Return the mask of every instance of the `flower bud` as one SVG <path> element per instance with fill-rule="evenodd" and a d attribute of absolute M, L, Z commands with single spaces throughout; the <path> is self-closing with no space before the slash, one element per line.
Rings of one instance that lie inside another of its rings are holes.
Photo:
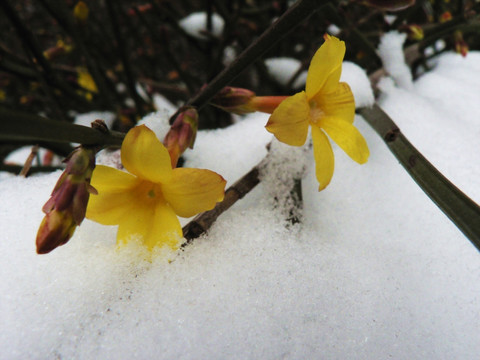
<path fill-rule="evenodd" d="M 84 89 L 90 91 L 88 92 L 98 93 L 98 89 L 96 84 L 94 80 L 90 74 L 87 70 L 87 69 L 79 67 L 78 69 L 77 67 L 77 81 L 78 85 Z"/>
<path fill-rule="evenodd" d="M 456 53 L 460 54 L 464 57 L 466 57 L 469 50 L 469 46 L 468 45 L 465 41 L 463 37 L 463 35 L 461 31 L 455 31 L 454 36 L 455 49 Z"/>
<path fill-rule="evenodd" d="M 254 92 L 247 89 L 231 87 L 225 87 L 211 100 L 211 104 L 224 110 L 230 112 L 240 115 L 257 111 L 268 113 L 272 113 L 275 109 L 287 96 L 256 96 Z"/>
<path fill-rule="evenodd" d="M 440 23 L 444 23 L 449 21 L 453 19 L 451 12 L 447 11 L 445 11 L 445 12 L 441 14 L 439 19 Z"/>
<path fill-rule="evenodd" d="M 376 8 L 380 10 L 387 11 L 400 11 L 405 9 L 415 4 L 415 0 L 359 0 L 360 3 L 367 6 Z"/>
<path fill-rule="evenodd" d="M 89 9 L 87 5 L 84 1 L 81 0 L 75 5 L 74 10 L 74 16 L 79 22 L 83 23 L 87 20 L 89 13 Z"/>
<path fill-rule="evenodd" d="M 95 166 L 95 150 L 78 146 L 69 156 L 65 161 L 67 165 L 65 170 L 60 177 L 55 186 L 50 198 L 45 204 L 42 209 L 46 215 L 43 220 L 38 230 L 36 239 L 37 253 L 42 254 L 48 253 L 57 247 L 66 243 L 72 236 L 77 226 L 81 224 L 85 216 L 86 208 L 90 193 L 96 193 L 96 191 L 90 184 L 91 175 Z"/>
<path fill-rule="evenodd" d="M 188 148 L 193 149 L 194 144 L 198 127 L 198 113 L 193 107 L 185 109 L 175 119 L 163 142 L 169 152 L 171 158 L 172 168 L 176 167 L 180 155 Z"/>
<path fill-rule="evenodd" d="M 221 91 L 216 94 L 210 102 L 211 104 L 224 110 L 230 112 L 237 114 L 244 114 L 257 111 L 250 106 L 249 105 L 250 101 L 257 95 L 254 92 L 247 89 L 242 88 L 230 87 L 224 87 Z"/>

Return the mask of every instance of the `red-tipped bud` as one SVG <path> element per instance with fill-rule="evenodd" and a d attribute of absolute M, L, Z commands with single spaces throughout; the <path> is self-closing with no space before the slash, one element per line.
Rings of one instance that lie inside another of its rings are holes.
<path fill-rule="evenodd" d="M 415 4 L 415 0 L 356 0 L 361 4 L 381 10 L 386 11 L 390 11 L 394 12 L 403 10 Z"/>
<path fill-rule="evenodd" d="M 51 211 L 43 219 L 38 231 L 36 245 L 37 243 L 37 254 L 45 254 L 66 243 L 70 239 L 74 232 L 77 225 L 73 220 L 72 216 L 66 211 Z"/>
<path fill-rule="evenodd" d="M 407 24 L 409 25 L 405 25 L 402 29 L 403 30 L 407 33 L 408 38 L 411 40 L 419 41 L 423 39 L 424 38 L 424 34 L 423 30 L 419 25 L 415 24 Z"/>
<path fill-rule="evenodd" d="M 445 12 L 441 14 L 439 19 L 440 23 L 444 23 L 449 21 L 452 20 L 452 14 L 448 11 Z"/>
<path fill-rule="evenodd" d="M 468 45 L 463 38 L 463 35 L 461 31 L 455 31 L 454 35 L 455 49 L 456 53 L 458 53 L 465 57 L 467 56 L 469 50 L 469 46 Z"/>
<path fill-rule="evenodd" d="M 192 149 L 194 144 L 198 127 L 198 114 L 195 108 L 187 108 L 178 115 L 174 121 L 164 140 L 164 144 L 169 152 L 171 159 L 172 167 L 175 168 L 181 154 L 188 148 Z"/>
<path fill-rule="evenodd" d="M 254 92 L 247 89 L 231 87 L 225 87 L 211 100 L 211 104 L 224 110 L 230 112 L 240 115 L 257 111 L 268 113 L 272 113 L 275 109 L 287 96 L 256 96 Z"/>
<path fill-rule="evenodd" d="M 257 111 L 249 105 L 250 101 L 257 95 L 253 91 L 246 89 L 242 88 L 230 87 L 225 87 L 219 92 L 218 92 L 210 102 L 211 104 L 224 110 L 230 112 L 237 114 L 244 114 Z"/>
<path fill-rule="evenodd" d="M 37 253 L 42 254 L 48 253 L 57 247 L 66 243 L 74 233 L 76 226 L 80 225 L 84 218 L 90 193 L 96 192 L 90 184 L 91 175 L 95 166 L 95 151 L 92 149 L 87 149 L 83 147 L 78 147 L 69 156 L 66 160 L 67 166 L 57 182 L 50 198 L 44 205 L 42 210 L 46 214 L 39 228 L 36 239 Z"/>

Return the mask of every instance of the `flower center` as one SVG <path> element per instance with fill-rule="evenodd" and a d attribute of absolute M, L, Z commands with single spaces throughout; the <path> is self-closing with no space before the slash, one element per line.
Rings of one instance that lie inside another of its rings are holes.
<path fill-rule="evenodd" d="M 158 201 L 161 196 L 162 196 L 160 187 L 156 184 L 148 181 L 142 181 L 138 188 L 138 196 L 144 200 L 142 201 L 154 201 L 154 202 Z"/>
<path fill-rule="evenodd" d="M 310 112 L 311 122 L 314 124 L 318 124 L 318 123 L 320 120 L 325 114 L 324 112 L 317 103 L 317 102 L 313 100 L 309 102 L 310 108 Z"/>

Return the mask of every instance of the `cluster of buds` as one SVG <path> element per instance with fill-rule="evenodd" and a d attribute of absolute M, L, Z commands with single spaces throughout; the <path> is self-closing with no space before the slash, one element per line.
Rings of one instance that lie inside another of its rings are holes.
<path fill-rule="evenodd" d="M 176 167 L 179 158 L 187 148 L 193 149 L 194 144 L 198 127 L 198 113 L 192 106 L 182 111 L 175 119 L 170 129 L 166 135 L 163 142 L 170 155 L 172 168 Z"/>
<path fill-rule="evenodd" d="M 62 56 L 71 52 L 73 48 L 71 45 L 66 44 L 63 40 L 59 39 L 56 44 L 55 46 L 49 48 L 43 52 L 44 57 L 48 60 L 54 60 Z"/>
<path fill-rule="evenodd" d="M 57 182 L 49 200 L 45 204 L 42 209 L 46 216 L 44 217 L 37 233 L 36 244 L 38 254 L 45 254 L 62 245 L 68 242 L 78 225 L 80 225 L 85 217 L 86 209 L 90 193 L 96 193 L 96 191 L 90 184 L 91 175 L 95 166 L 95 150 L 81 146 L 73 151 L 65 160 L 67 166 Z"/>
<path fill-rule="evenodd" d="M 358 0 L 362 4 L 371 7 L 384 11 L 400 11 L 405 9 L 415 4 L 415 0 Z"/>
<path fill-rule="evenodd" d="M 272 113 L 281 102 L 287 98 L 287 96 L 257 96 L 253 91 L 243 88 L 229 87 L 225 87 L 210 100 L 210 104 L 226 111 L 240 115 L 258 111 L 268 113 Z"/>

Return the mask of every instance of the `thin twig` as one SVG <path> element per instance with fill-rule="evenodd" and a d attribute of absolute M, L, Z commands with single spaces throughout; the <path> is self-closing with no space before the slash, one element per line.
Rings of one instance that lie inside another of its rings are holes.
<path fill-rule="evenodd" d="M 52 172 L 58 170 L 63 170 L 64 168 L 65 167 L 57 166 L 32 166 L 29 170 L 29 174 L 39 173 Z M 9 164 L 0 164 L 0 171 L 4 172 L 3 171 L 15 174 L 19 174 L 21 172 L 23 168 L 21 165 Z"/>
<path fill-rule="evenodd" d="M 19 176 L 27 177 L 27 175 L 29 172 L 32 166 L 34 160 L 37 156 L 38 155 L 39 145 L 34 145 L 31 150 L 31 151 L 24 164 L 24 165 L 19 174 Z"/>
<path fill-rule="evenodd" d="M 259 176 L 259 172 L 264 163 L 264 159 L 262 161 L 230 187 L 226 190 L 224 200 L 216 205 L 214 209 L 197 215 L 193 220 L 183 227 L 183 236 L 187 241 L 181 246 L 186 246 L 194 239 L 205 233 L 222 213 L 231 207 L 234 203 L 242 198 L 256 186 L 260 181 Z"/>

